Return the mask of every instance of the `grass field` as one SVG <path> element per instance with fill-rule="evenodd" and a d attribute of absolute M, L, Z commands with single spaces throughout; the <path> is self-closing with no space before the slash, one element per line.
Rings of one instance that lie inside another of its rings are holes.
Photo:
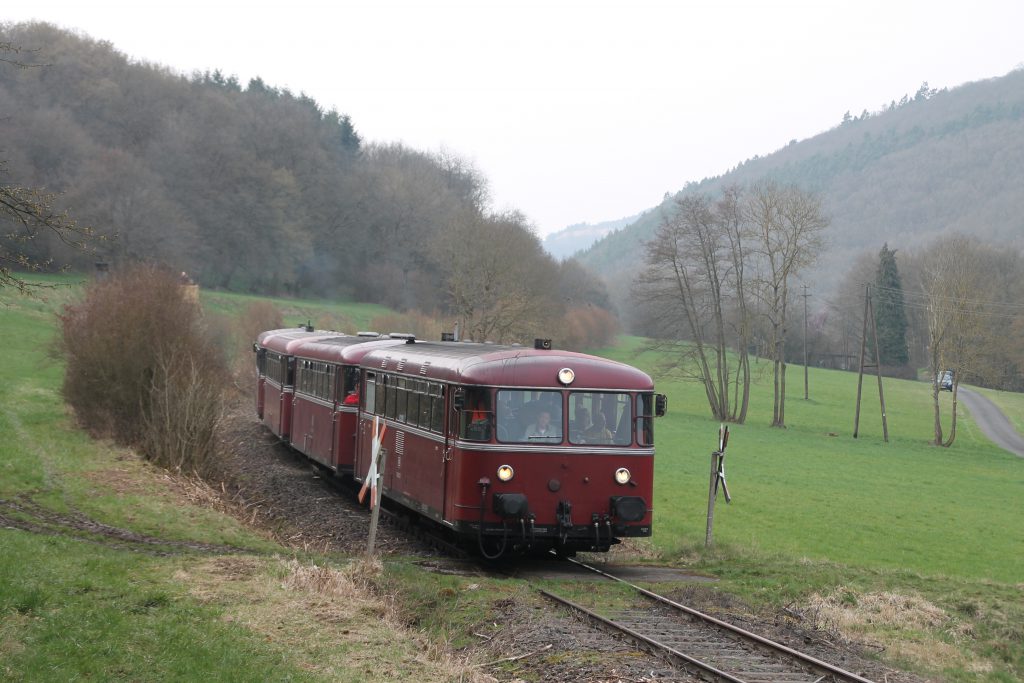
<path fill-rule="evenodd" d="M 44 293 L 46 301 L 0 292 L 0 383 L 3 389 L 0 399 L 0 679 L 15 681 L 93 680 L 168 680 L 283 681 L 448 680 L 452 673 L 422 653 L 430 647 L 421 636 L 381 617 L 386 607 L 345 573 L 347 558 L 295 554 L 208 505 L 193 504 L 185 484 L 110 443 L 92 440 L 75 426 L 58 395 L 63 366 L 47 354 L 54 334 L 54 312 L 75 293 L 58 287 Z M 373 308 L 358 306 L 351 310 L 351 320 L 370 314 Z M 67 283 L 69 278 L 46 278 L 47 283 Z M 228 307 L 233 297 L 221 297 L 221 306 Z"/>
<path fill-rule="evenodd" d="M 883 442 L 876 384 L 866 384 L 859 439 L 852 439 L 857 376 L 851 372 L 811 369 L 809 401 L 802 399 L 802 366 L 791 367 L 787 379 L 799 387 L 798 396 L 787 399 L 787 429 L 770 429 L 771 379 L 768 373 L 755 385 L 747 424 L 733 426 L 726 467 L 734 503 L 716 507 L 716 540 L 724 544 L 860 565 L 1014 583 L 1024 581 L 1024 499 L 1020 498 L 1024 481 L 1024 461 L 997 448 L 983 437 L 968 416 L 961 413 L 957 440 L 951 449 L 929 446 L 931 424 L 929 386 L 924 383 L 885 379 L 885 390 L 890 442 Z M 658 423 L 656 546 L 667 552 L 681 552 L 704 539 L 710 451 L 716 447 L 718 423 L 711 420 L 699 386 L 664 378 L 655 385 L 669 396 L 670 413 Z M 634 363 L 652 372 L 658 359 L 651 353 L 636 355 L 641 341 L 633 338 L 618 348 L 602 350 L 602 354 Z"/>
<path fill-rule="evenodd" d="M 657 423 L 655 530 L 651 543 L 638 545 L 639 557 L 657 556 L 719 579 L 712 590 L 739 595 L 754 609 L 771 612 L 785 606 L 824 616 L 819 626 L 842 630 L 885 648 L 887 660 L 947 680 L 1018 681 L 1024 669 L 1024 464 L 987 441 L 963 412 L 953 449 L 930 447 L 931 417 L 927 384 L 885 380 L 890 443 L 883 443 L 874 383 L 866 383 L 859 440 L 852 437 L 856 374 L 813 369 L 809 402 L 802 399 L 802 367 L 791 366 L 786 430 L 771 429 L 770 368 L 762 363 L 747 423 L 733 427 L 726 465 L 734 503 L 716 507 L 714 549 L 703 548 L 709 462 L 718 431 L 698 385 L 656 376 L 657 390 L 669 395 L 669 414 Z M 0 501 L 30 501 L 48 510 L 174 541 L 212 543 L 246 550 L 237 560 L 247 567 L 243 579 L 221 556 L 180 550 L 159 556 L 91 541 L 88 535 L 0 530 L 0 676 L 29 680 L 84 677 L 157 680 L 195 677 L 200 669 L 209 677 L 360 680 L 366 672 L 345 663 L 346 644 L 316 630 L 315 622 L 290 623 L 291 641 L 281 633 L 267 609 L 301 606 L 320 598 L 280 588 L 294 568 L 281 561 L 282 547 L 208 507 L 184 504 L 167 477 L 113 445 L 92 441 L 74 427 L 58 396 L 62 367 L 45 352 L 53 331 L 53 311 L 74 293 L 56 288 L 46 302 L 3 295 L 0 305 L 0 339 L 7 360 L 0 365 Z M 439 612 L 438 595 L 463 594 L 465 580 L 427 576 L 399 562 L 387 574 L 416 622 L 437 637 L 459 643 L 491 598 L 481 595 Z M 335 320 L 360 329 L 387 310 L 382 307 L 273 299 L 288 317 Z M 377 674 L 400 672 L 412 681 L 444 678 L 414 653 L 419 644 L 398 640 Z M 599 353 L 655 372 L 658 355 L 640 352 L 642 340 L 624 337 L 619 345 Z M 910 615 L 923 600 L 933 618 L 899 625 L 870 607 L 883 598 Z M 231 315 L 255 297 L 203 292 L 206 309 Z M 1024 400 L 1020 395 L 985 392 L 1022 425 Z M 373 629 L 365 614 L 360 628 Z M 271 606 L 261 610 L 252 595 Z M 389 638 L 367 631 L 366 639 Z"/>

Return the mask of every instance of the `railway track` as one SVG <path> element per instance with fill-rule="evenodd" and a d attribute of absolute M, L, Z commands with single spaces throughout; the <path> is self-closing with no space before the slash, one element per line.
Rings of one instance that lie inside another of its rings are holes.
<path fill-rule="evenodd" d="M 709 681 L 729 681 L 733 683 L 872 683 L 869 679 L 755 634 L 630 583 L 587 564 L 570 559 L 574 564 L 630 587 L 654 604 L 649 608 L 624 610 L 605 615 L 546 590 L 539 590 L 543 595 L 586 617 L 605 629 L 624 634 L 648 650 L 665 658 L 689 672 Z"/>

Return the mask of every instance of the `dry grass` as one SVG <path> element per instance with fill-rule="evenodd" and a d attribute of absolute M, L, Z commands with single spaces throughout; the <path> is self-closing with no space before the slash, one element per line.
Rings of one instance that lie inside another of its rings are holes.
<path fill-rule="evenodd" d="M 817 629 L 837 634 L 844 639 L 865 644 L 873 648 L 886 650 L 894 659 L 912 662 L 922 668 L 936 670 L 955 667 L 981 673 L 993 670 L 992 663 L 972 656 L 958 645 L 973 636 L 971 624 L 958 620 L 939 607 L 919 595 L 890 592 L 861 593 L 846 587 L 840 586 L 827 595 L 814 594 L 810 599 L 805 611 Z"/>
<path fill-rule="evenodd" d="M 392 599 L 382 598 L 371 588 L 383 570 L 379 562 L 354 561 L 340 568 L 293 559 L 244 557 L 210 558 L 176 574 L 177 579 L 190 585 L 193 596 L 206 603 L 220 605 L 224 610 L 222 620 L 250 630 L 290 652 L 302 669 L 329 678 L 375 681 L 461 681 L 479 683 L 494 681 L 444 647 L 407 628 L 398 617 Z"/>

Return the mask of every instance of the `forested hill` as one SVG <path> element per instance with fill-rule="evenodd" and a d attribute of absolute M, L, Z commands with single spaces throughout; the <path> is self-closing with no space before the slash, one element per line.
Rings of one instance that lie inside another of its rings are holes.
<path fill-rule="evenodd" d="M 832 223 L 827 235 L 827 251 L 809 276 L 816 286 L 829 290 L 847 269 L 854 255 L 865 248 L 877 252 L 885 242 L 896 249 L 908 249 L 940 234 L 954 232 L 970 234 L 991 243 L 1024 247 L 1024 70 L 1015 70 L 1008 75 L 937 92 L 924 88 L 878 112 L 845 117 L 842 125 L 809 139 L 792 143 L 768 156 L 750 159 L 722 176 L 688 184 L 678 195 L 694 192 L 715 193 L 723 186 L 771 177 L 820 193 Z M 603 274 L 622 301 L 632 275 L 643 261 L 643 241 L 649 238 L 675 198 L 669 199 L 646 213 L 632 225 L 612 233 L 585 252 L 579 259 L 594 272 Z"/>
<path fill-rule="evenodd" d="M 443 315 L 480 339 L 524 341 L 549 333 L 557 320 L 567 344 L 566 320 L 575 317 L 589 331 L 598 317 L 612 330 L 607 297 L 600 282 L 575 263 L 559 263 L 544 252 L 526 217 L 514 210 L 495 213 L 489 208 L 486 179 L 471 165 L 453 156 L 362 140 L 349 116 L 323 108 L 308 96 L 276 88 L 257 78 L 245 84 L 216 72 L 184 76 L 159 66 L 131 61 L 107 43 L 39 23 L 0 26 L 0 184 L 15 191 L 59 192 L 56 202 L 82 224 L 117 238 L 100 244 L 97 256 L 66 249 L 52 230 L 32 230 L 0 209 L 0 266 L 19 261 L 66 263 L 90 271 L 96 257 L 118 266 L 143 260 L 187 272 L 203 286 L 261 293 L 350 298 Z M 40 65 L 20 69 L 14 62 Z"/>

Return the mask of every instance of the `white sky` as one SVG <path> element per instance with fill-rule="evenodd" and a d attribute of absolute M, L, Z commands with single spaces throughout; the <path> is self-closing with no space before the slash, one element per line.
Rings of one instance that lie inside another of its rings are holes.
<path fill-rule="evenodd" d="M 305 92 L 326 106 L 350 114 L 364 141 L 401 141 L 424 150 L 448 149 L 472 161 L 489 178 L 494 209 L 523 209 L 543 235 L 576 222 L 616 219 L 649 208 L 690 181 L 721 173 L 745 159 L 836 126 L 845 111 L 875 110 L 926 82 L 937 88 L 1004 74 L 1024 61 L 1024 3 L 1015 0 L 966 2 L 832 1 L 548 1 L 356 2 L 185 0 L 26 0 L 0 9 L 0 21 L 44 20 L 106 40 L 131 57 L 164 64 L 184 73 L 217 68 L 246 82 L 257 74 L 272 85 Z"/>

